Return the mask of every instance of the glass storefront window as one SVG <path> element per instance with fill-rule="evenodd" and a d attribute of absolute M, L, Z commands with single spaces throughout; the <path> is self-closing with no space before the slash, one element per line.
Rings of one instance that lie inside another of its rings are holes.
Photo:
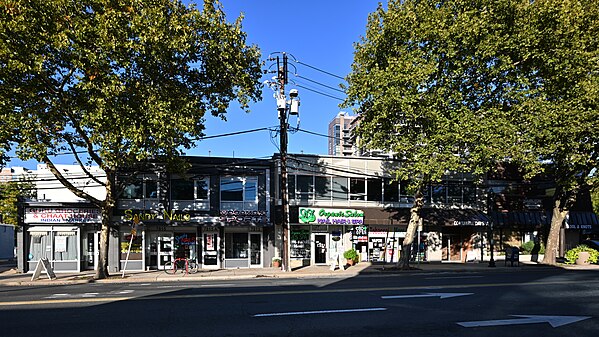
<path fill-rule="evenodd" d="M 290 257 L 297 259 L 309 259 L 310 257 L 311 246 L 310 235 L 310 229 L 301 228 L 292 228 L 290 232 Z"/>
<path fill-rule="evenodd" d="M 248 233 L 225 233 L 225 258 L 231 259 L 235 259 L 248 258 Z"/>
<path fill-rule="evenodd" d="M 129 257 L 129 260 L 142 260 L 143 251 L 142 240 L 142 235 L 134 235 L 132 242 L 131 240 L 132 234 L 129 232 L 120 232 L 120 259 L 124 261 L 127 257 L 127 253 L 129 248 L 129 244 L 131 241 L 131 249 Z"/>
<path fill-rule="evenodd" d="M 56 261 L 77 260 L 77 239 L 76 232 L 53 232 L 54 246 L 54 255 L 53 259 Z"/>
<path fill-rule="evenodd" d="M 37 232 L 29 232 L 30 238 L 29 252 L 28 261 L 36 261 L 42 258 L 50 258 L 51 244 L 49 232 L 44 232 L 41 231 Z"/>

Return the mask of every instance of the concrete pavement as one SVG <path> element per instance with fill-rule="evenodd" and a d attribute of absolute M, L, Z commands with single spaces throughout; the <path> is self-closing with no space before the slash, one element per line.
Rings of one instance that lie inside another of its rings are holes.
<path fill-rule="evenodd" d="M 121 273 L 111 275 L 108 279 L 100 280 L 93 280 L 93 271 L 77 273 L 56 273 L 57 278 L 51 281 L 43 272 L 38 280 L 31 281 L 32 274 L 19 274 L 14 267 L 14 262 L 0 262 L 0 285 L 15 286 L 60 285 L 94 282 L 105 283 L 184 282 L 194 282 L 222 280 L 268 278 L 348 278 L 360 275 L 378 275 L 437 272 L 441 273 L 454 272 L 496 272 L 500 271 L 519 272 L 554 268 L 570 270 L 587 270 L 599 272 L 599 265 L 589 265 L 583 266 L 571 265 L 547 266 L 534 263 L 523 255 L 519 266 L 510 266 L 510 262 L 506 265 L 502 259 L 496 261 L 496 268 L 488 267 L 488 261 L 471 263 L 411 263 L 413 269 L 408 271 L 394 269 L 394 264 L 382 264 L 367 262 L 361 262 L 346 269 L 338 268 L 334 271 L 330 270 L 329 266 L 312 266 L 296 269 L 290 272 L 285 272 L 277 268 L 228 269 L 216 270 L 201 270 L 195 274 L 182 274 L 170 275 L 162 271 L 144 271 L 126 272 L 124 279 Z"/>

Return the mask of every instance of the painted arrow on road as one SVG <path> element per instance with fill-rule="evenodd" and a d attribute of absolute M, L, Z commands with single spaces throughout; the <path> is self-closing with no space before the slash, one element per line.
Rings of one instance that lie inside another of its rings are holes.
<path fill-rule="evenodd" d="M 588 316 L 549 316 L 527 315 L 510 315 L 514 317 L 523 317 L 516 319 L 492 320 L 484 321 L 458 322 L 457 324 L 467 328 L 510 325 L 545 323 L 549 323 L 553 328 L 592 318 Z"/>
<path fill-rule="evenodd" d="M 442 299 L 463 296 L 471 295 L 474 293 L 427 293 L 423 294 L 403 295 L 384 296 L 381 296 L 382 299 L 399 299 L 418 298 L 439 297 Z"/>

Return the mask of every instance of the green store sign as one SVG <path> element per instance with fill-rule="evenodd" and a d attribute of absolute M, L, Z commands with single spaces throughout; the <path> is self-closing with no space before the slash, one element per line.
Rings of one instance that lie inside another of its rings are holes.
<path fill-rule="evenodd" d="M 350 209 L 335 209 L 313 208 L 299 208 L 299 222 L 303 224 L 333 225 L 362 225 L 364 222 L 364 215 L 363 211 Z"/>

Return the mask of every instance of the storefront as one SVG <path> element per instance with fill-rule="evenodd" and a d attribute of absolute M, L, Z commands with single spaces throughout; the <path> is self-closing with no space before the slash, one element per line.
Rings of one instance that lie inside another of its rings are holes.
<path fill-rule="evenodd" d="M 302 266 L 330 264 L 332 260 L 343 259 L 343 252 L 348 249 L 356 249 L 362 261 L 383 262 L 396 262 L 399 258 L 401 243 L 405 235 L 405 226 L 400 226 L 392 223 L 388 213 L 383 215 L 382 210 L 374 209 L 359 210 L 355 209 L 299 207 L 291 209 L 290 249 L 291 267 L 293 268 Z M 384 221 L 381 216 L 387 217 Z M 367 215 L 371 216 L 370 220 Z"/>
<path fill-rule="evenodd" d="M 203 269 L 240 268 L 249 268 L 264 267 L 264 255 L 265 245 L 268 245 L 266 228 L 270 227 L 270 222 L 265 211 L 220 211 L 218 217 L 175 211 L 165 212 L 126 210 L 123 216 L 117 216 L 121 224 L 119 235 L 120 249 L 120 264 L 123 269 L 128 253 L 127 270 L 160 270 L 164 268 L 165 264 L 179 258 L 185 258 L 195 261 Z M 134 221 L 138 221 L 138 226 L 134 228 Z"/>
<path fill-rule="evenodd" d="M 24 208 L 24 216 L 23 231 L 19 240 L 23 242 L 21 254 L 26 262 L 19 268 L 26 272 L 34 270 L 39 260 L 47 257 L 55 272 L 77 272 L 95 265 L 97 253 L 94 249 L 94 242 L 89 248 L 87 244 L 88 236 L 87 228 L 98 228 L 101 221 L 100 213 L 97 208 L 87 207 L 71 207 L 65 204 L 56 204 L 51 207 L 46 207 L 30 205 Z M 93 233 L 90 240 L 94 240 Z"/>

